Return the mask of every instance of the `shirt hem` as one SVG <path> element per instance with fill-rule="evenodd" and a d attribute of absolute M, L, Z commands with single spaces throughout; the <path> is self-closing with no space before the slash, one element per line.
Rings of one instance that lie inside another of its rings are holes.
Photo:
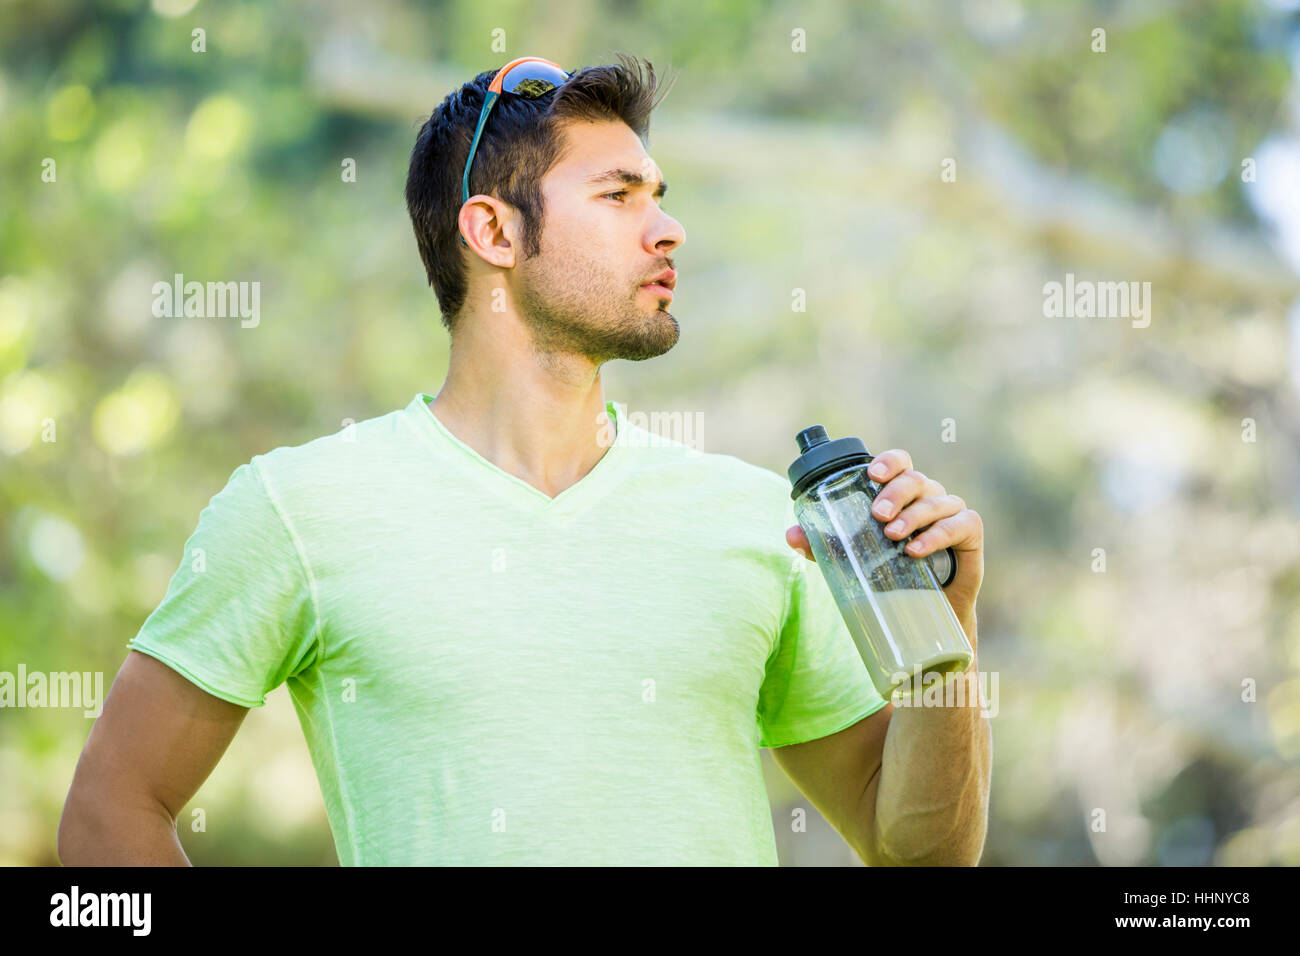
<path fill-rule="evenodd" d="M 855 712 L 855 716 L 831 726 L 823 731 L 810 734 L 806 736 L 798 734 L 795 738 L 776 743 L 764 743 L 761 739 L 759 745 L 763 749 L 770 749 L 804 743 L 825 737 L 840 731 L 875 713 L 884 707 L 889 702 L 883 699 L 864 711 Z"/>
<path fill-rule="evenodd" d="M 205 678 L 200 676 L 189 666 L 181 662 L 167 653 L 132 640 L 126 646 L 130 649 L 145 654 L 158 660 L 208 693 L 228 702 L 249 708 L 264 706 L 265 700 L 224 690 Z"/>

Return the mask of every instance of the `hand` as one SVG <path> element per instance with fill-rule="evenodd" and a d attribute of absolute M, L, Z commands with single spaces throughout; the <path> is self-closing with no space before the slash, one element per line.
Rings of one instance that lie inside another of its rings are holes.
<path fill-rule="evenodd" d="M 983 574 L 983 533 L 981 517 L 958 496 L 947 493 L 940 483 L 913 469 L 910 455 L 902 449 L 892 449 L 875 457 L 867 474 L 884 487 L 874 499 L 872 515 L 886 524 L 884 534 L 893 541 L 903 539 L 914 530 L 923 529 L 906 548 L 913 557 L 921 557 L 951 546 L 957 554 L 957 574 L 944 591 L 974 647 L 975 635 L 975 605 Z M 809 560 L 815 560 L 803 528 L 797 524 L 786 531 L 786 542 Z M 893 509 L 884 514 L 887 503 Z"/>

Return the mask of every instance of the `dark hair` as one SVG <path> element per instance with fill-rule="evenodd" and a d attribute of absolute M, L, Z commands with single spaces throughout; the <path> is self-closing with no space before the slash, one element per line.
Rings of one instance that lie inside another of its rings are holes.
<path fill-rule="evenodd" d="M 522 239 L 526 258 L 539 254 L 544 214 L 541 180 L 560 159 L 564 149 L 563 125 L 570 121 L 621 120 L 646 142 L 650 114 L 669 90 L 659 87 L 650 62 L 618 53 L 618 64 L 587 67 L 578 71 L 557 90 L 533 100 L 504 94 L 495 104 L 478 144 L 470 177 L 470 194 L 490 194 L 518 209 L 522 218 Z M 419 130 L 411 155 L 406 188 L 407 206 L 428 280 L 437 296 L 444 326 L 451 332 L 467 296 L 468 268 L 457 222 L 462 200 L 462 173 L 486 91 L 497 70 L 483 72 L 444 99 Z"/>

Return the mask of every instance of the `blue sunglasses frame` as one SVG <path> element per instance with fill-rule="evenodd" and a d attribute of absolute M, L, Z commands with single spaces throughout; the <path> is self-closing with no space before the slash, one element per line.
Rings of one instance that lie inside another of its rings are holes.
<path fill-rule="evenodd" d="M 521 57 L 509 62 L 498 71 L 490 84 L 482 106 L 463 172 L 462 181 L 462 205 L 469 200 L 469 180 L 472 163 L 485 126 L 493 107 L 502 94 L 507 92 L 533 99 L 555 90 L 573 75 L 552 61 L 536 57 Z M 529 80 L 536 81 L 527 88 L 522 88 Z M 463 245 L 467 245 L 463 234 L 459 237 Z"/>

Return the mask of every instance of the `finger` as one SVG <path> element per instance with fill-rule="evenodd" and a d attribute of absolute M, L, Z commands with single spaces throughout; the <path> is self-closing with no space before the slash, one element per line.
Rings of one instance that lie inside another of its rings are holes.
<path fill-rule="evenodd" d="M 868 470 L 871 477 L 879 481 L 887 481 L 902 472 L 912 467 L 912 459 L 907 451 L 900 449 L 892 449 L 875 456 L 873 461 Z"/>
<path fill-rule="evenodd" d="M 915 557 L 920 557 L 947 547 L 953 547 L 956 551 L 979 550 L 982 540 L 982 520 L 977 512 L 970 509 L 965 509 L 957 514 L 937 522 L 910 542 L 906 548 L 907 553 Z"/>
<path fill-rule="evenodd" d="M 916 530 L 923 529 L 939 520 L 959 513 L 967 507 L 964 501 L 959 495 L 943 494 L 936 496 L 925 496 L 903 509 L 895 519 L 885 526 L 884 533 L 890 538 L 901 539 Z"/>
<path fill-rule="evenodd" d="M 940 496 L 946 493 L 942 485 L 913 469 L 907 469 L 887 483 L 877 495 L 872 506 L 872 513 L 881 520 L 892 520 L 910 503 L 922 497 Z"/>
<path fill-rule="evenodd" d="M 810 546 L 806 534 L 800 525 L 796 525 L 787 529 L 786 534 L 786 539 L 789 546 L 799 551 L 809 560 L 816 562 Z"/>

